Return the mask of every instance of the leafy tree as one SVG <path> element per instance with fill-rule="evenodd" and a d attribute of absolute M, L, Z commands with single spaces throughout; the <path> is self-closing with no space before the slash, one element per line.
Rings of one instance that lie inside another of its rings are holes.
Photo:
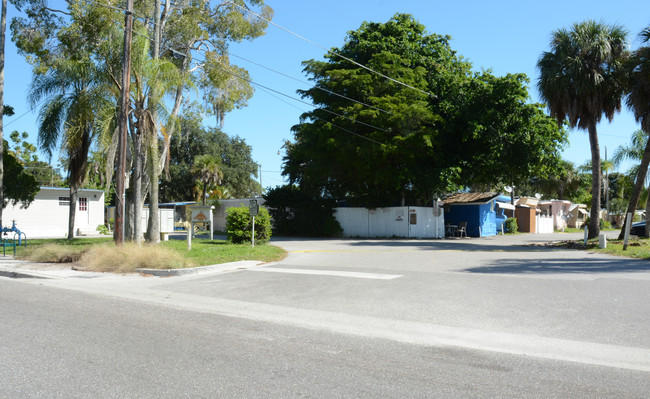
<path fill-rule="evenodd" d="M 457 133 L 449 135 L 445 153 L 452 164 L 459 165 L 461 169 L 460 178 L 469 184 L 489 186 L 495 184 L 517 186 L 531 178 L 544 176 L 556 172 L 560 165 L 560 150 L 567 141 L 565 132 L 557 126 L 554 120 L 545 115 L 542 105 L 526 103 L 529 99 L 527 87 L 529 80 L 524 74 L 509 74 L 503 77 L 496 77 L 488 72 L 483 72 L 470 81 L 465 88 L 467 94 L 464 103 L 459 106 L 460 111 L 452 126 Z"/>
<path fill-rule="evenodd" d="M 224 173 L 224 177 L 218 190 L 221 198 L 244 198 L 253 196 L 261 191 L 259 185 L 251 176 L 257 177 L 257 164 L 252 160 L 251 147 L 240 137 L 230 137 L 216 128 L 204 128 L 198 115 L 188 115 L 180 118 L 181 126 L 179 134 L 171 138 L 169 176 L 161 182 L 161 197 L 165 202 L 172 201 L 185 201 L 192 198 L 187 194 L 192 192 L 194 181 L 191 174 L 191 168 L 195 155 L 200 154 L 210 155 L 219 159 Z"/>
<path fill-rule="evenodd" d="M 541 106 L 528 103 L 527 78 L 521 74 L 496 77 L 488 72 L 471 74 L 471 65 L 449 48 L 450 37 L 427 33 L 424 27 L 407 14 L 397 14 L 386 23 L 363 23 L 357 31 L 350 32 L 343 46 L 325 55 L 325 61 L 306 60 L 304 71 L 310 75 L 316 87 L 299 93 L 313 101 L 318 108 L 301 116 L 300 124 L 293 127 L 295 140 L 285 144 L 284 175 L 308 195 L 347 199 L 348 203 L 374 207 L 407 202 L 425 204 L 431 200 L 432 195 L 470 186 L 507 183 L 545 172 L 555 166 L 565 135 L 543 112 Z M 359 64 L 366 65 L 384 76 L 370 72 Z M 386 76 L 394 77 L 408 86 L 397 83 Z"/>
<path fill-rule="evenodd" d="M 447 92 L 454 92 L 457 81 L 469 78 L 469 64 L 456 55 L 449 45 L 450 37 L 427 33 L 424 26 L 409 15 L 397 14 L 386 23 L 364 22 L 358 30 L 349 33 L 343 46 L 325 55 L 326 61 L 309 60 L 303 63 L 316 87 L 300 93 L 311 100 L 318 108 L 301 116 L 301 123 L 293 127 L 295 139 L 293 143 L 286 143 L 283 174 L 289 177 L 290 184 L 299 184 L 302 190 L 315 194 L 323 192 L 337 198 L 347 197 L 351 202 L 372 206 L 389 204 L 405 200 L 407 196 L 428 200 L 433 192 L 446 190 L 448 181 L 443 175 L 455 173 L 445 168 L 442 158 L 436 128 L 443 124 L 450 107 Z M 382 74 L 393 77 L 410 86 L 406 87 L 377 74 L 372 73 L 358 64 L 364 65 Z M 338 93 L 368 105 L 363 105 L 332 94 Z"/>
<path fill-rule="evenodd" d="M 3 144 L 4 151 L 3 160 L 3 169 L 7 178 L 2 185 L 3 196 L 2 209 L 9 203 L 15 205 L 21 202 L 23 207 L 28 207 L 34 199 L 40 188 L 34 177 L 26 172 L 21 164 L 9 150 L 8 142 L 4 139 Z"/>
<path fill-rule="evenodd" d="M 608 25 L 591 21 L 574 24 L 570 30 L 560 29 L 553 33 L 550 45 L 551 51 L 543 53 L 538 62 L 540 73 L 538 88 L 541 96 L 548 105 L 552 116 L 556 118 L 559 125 L 568 120 L 570 126 L 588 130 L 592 161 L 592 194 L 589 233 L 590 239 L 599 235 L 600 194 L 601 182 L 600 153 L 596 126 L 604 114 L 607 119 L 611 121 L 615 113 L 620 111 L 624 87 L 622 79 L 623 63 L 626 57 L 626 31 L 618 25 Z"/>

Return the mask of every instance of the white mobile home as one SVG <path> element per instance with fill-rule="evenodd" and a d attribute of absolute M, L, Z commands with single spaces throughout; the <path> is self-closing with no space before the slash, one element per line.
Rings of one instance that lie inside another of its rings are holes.
<path fill-rule="evenodd" d="M 17 228 L 26 234 L 27 238 L 62 238 L 67 237 L 69 213 L 69 188 L 41 187 L 34 200 L 28 208 L 23 208 L 20 203 L 14 205 L 8 204 L 3 213 L 3 221 L 4 227 L 11 227 L 11 221 L 15 219 Z M 77 209 L 75 217 L 75 233 L 95 233 L 98 225 L 104 224 L 104 191 L 92 189 L 78 189 Z"/>

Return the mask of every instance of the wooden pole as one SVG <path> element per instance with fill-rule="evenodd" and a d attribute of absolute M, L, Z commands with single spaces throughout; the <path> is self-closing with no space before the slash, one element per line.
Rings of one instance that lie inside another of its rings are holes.
<path fill-rule="evenodd" d="M 122 62 L 123 68 L 122 74 L 119 125 L 117 170 L 116 177 L 116 193 L 117 201 L 116 206 L 114 236 L 114 240 L 117 245 L 124 244 L 124 225 L 125 201 L 126 150 L 127 132 L 129 103 L 130 81 L 131 57 L 132 25 L 133 17 L 132 13 L 133 9 L 133 0 L 127 0 L 125 15 L 125 26 L 123 56 Z"/>

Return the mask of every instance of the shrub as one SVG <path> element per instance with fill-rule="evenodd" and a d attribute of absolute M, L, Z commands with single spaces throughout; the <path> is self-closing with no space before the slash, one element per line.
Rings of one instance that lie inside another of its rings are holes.
<path fill-rule="evenodd" d="M 610 222 L 603 219 L 600 219 L 600 230 L 606 230 L 611 229 L 613 228 L 611 223 Z"/>
<path fill-rule="evenodd" d="M 107 226 L 103 224 L 99 224 L 96 230 L 101 234 L 104 235 L 108 235 L 110 234 L 109 230 Z"/>
<path fill-rule="evenodd" d="M 233 243 L 237 244 L 242 243 L 251 242 L 252 232 L 252 225 L 253 219 L 249 213 L 249 208 L 244 206 L 236 208 L 229 208 L 227 212 L 227 217 L 226 224 L 228 240 Z M 270 216 L 268 212 L 265 208 L 260 208 L 258 214 L 255 218 L 255 242 L 260 244 L 268 242 L 271 236 L 271 229 Z"/>
<path fill-rule="evenodd" d="M 516 218 L 507 218 L 505 222 L 505 232 L 508 234 L 514 234 L 518 231 L 518 227 L 517 220 Z"/>

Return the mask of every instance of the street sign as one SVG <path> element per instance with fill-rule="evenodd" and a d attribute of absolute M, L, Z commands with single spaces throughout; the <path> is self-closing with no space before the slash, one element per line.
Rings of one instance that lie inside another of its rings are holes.
<path fill-rule="evenodd" d="M 259 212 L 259 205 L 258 200 L 254 199 L 251 199 L 249 203 L 249 212 L 250 216 L 257 216 Z"/>

